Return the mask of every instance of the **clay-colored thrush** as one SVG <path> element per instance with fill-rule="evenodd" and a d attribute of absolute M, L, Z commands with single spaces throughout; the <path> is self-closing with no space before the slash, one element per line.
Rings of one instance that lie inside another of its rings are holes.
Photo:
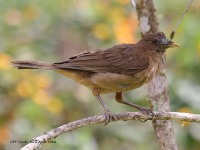
<path fill-rule="evenodd" d="M 117 102 L 125 104 L 136 108 L 142 112 L 150 111 L 149 109 L 144 107 L 139 106 L 124 100 L 122 96 L 122 92 L 131 90 L 139 87 L 151 80 L 160 69 L 162 62 L 162 58 L 167 48 L 178 47 L 176 43 L 166 39 L 164 33 L 160 32 L 153 34 L 146 35 L 136 44 L 122 44 L 116 45 L 112 47 L 101 51 L 87 52 L 71 57 L 64 61 L 51 64 L 39 61 L 19 60 L 12 61 L 12 64 L 16 67 L 20 69 L 46 69 L 53 70 L 73 79 L 77 82 L 87 87 L 92 90 L 94 96 L 97 98 L 104 108 L 106 116 L 105 124 L 109 123 L 114 116 L 99 95 L 102 94 L 116 92 L 115 98 Z"/>

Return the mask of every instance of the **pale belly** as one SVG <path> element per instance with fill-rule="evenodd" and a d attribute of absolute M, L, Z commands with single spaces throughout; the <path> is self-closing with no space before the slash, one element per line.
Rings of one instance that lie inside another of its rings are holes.
<path fill-rule="evenodd" d="M 150 79 L 149 75 L 146 75 L 144 71 L 134 75 L 134 76 L 118 74 L 114 73 L 96 73 L 90 76 L 85 75 L 84 73 L 71 71 L 56 70 L 56 72 L 58 72 L 68 77 L 85 86 L 92 90 L 93 88 L 97 88 L 99 89 L 101 94 L 103 94 L 115 92 L 120 92 L 132 90 L 137 88 L 141 86 L 150 80 Z"/>
<path fill-rule="evenodd" d="M 112 73 L 98 73 L 91 78 L 91 82 L 95 83 L 99 87 L 102 89 L 101 92 L 102 93 L 120 92 L 132 90 L 137 88 L 141 86 L 146 83 L 148 79 L 143 76 L 133 76 L 135 77 L 128 75 L 124 75 Z"/>

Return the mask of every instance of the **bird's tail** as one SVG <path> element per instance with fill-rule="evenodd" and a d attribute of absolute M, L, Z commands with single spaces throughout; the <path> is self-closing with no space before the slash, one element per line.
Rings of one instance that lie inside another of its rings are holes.
<path fill-rule="evenodd" d="M 39 61 L 34 61 L 24 60 L 20 61 L 22 60 L 13 60 L 15 61 L 11 61 L 11 64 L 15 67 L 19 69 L 53 69 L 53 68 L 52 64 L 47 63 Z"/>

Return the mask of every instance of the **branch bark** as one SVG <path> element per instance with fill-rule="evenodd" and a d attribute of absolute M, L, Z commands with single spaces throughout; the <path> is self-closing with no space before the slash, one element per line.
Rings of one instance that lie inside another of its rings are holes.
<path fill-rule="evenodd" d="M 165 73 L 166 73 L 165 56 L 164 56 L 162 65 L 162 69 L 159 74 L 154 77 L 154 78 L 148 85 L 149 96 L 151 105 L 154 109 L 155 110 L 161 112 L 168 112 L 170 111 L 170 107 L 169 96 L 167 86 L 167 81 Z M 143 35 L 149 33 L 153 33 L 158 32 L 158 25 L 155 13 L 156 11 L 155 6 L 154 8 L 153 0 L 135 0 L 136 8 L 136 9 L 138 13 L 138 19 L 140 24 L 140 28 Z M 160 150 L 178 150 L 175 137 L 174 134 L 172 121 L 168 120 L 169 121 L 163 120 L 153 120 L 152 122 L 157 139 L 159 143 L 159 146 Z"/>
<path fill-rule="evenodd" d="M 32 139 L 29 144 L 20 149 L 23 150 L 32 150 L 39 149 L 42 145 L 43 144 L 47 143 L 61 134 L 75 130 L 79 128 L 80 128 L 91 125 L 102 123 L 104 124 L 106 119 L 105 115 L 101 115 L 99 116 L 95 116 L 87 118 L 86 118 L 72 122 L 69 123 L 56 128 L 42 135 Z M 183 113 L 173 112 L 154 112 L 155 115 L 153 119 L 151 115 L 149 116 L 142 114 L 144 113 L 136 112 L 125 112 L 127 113 L 123 113 L 115 114 L 117 121 L 139 120 L 141 121 L 154 120 L 165 120 L 163 121 L 170 120 L 174 120 L 182 122 L 182 121 L 195 122 L 200 123 L 200 115 L 196 114 Z"/>

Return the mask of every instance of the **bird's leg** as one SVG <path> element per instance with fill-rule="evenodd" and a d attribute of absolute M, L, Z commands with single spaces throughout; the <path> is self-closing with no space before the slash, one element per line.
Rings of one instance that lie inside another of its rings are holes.
<path fill-rule="evenodd" d="M 103 107 L 105 111 L 106 120 L 105 121 L 105 125 L 106 125 L 111 121 L 113 120 L 111 119 L 117 120 L 117 119 L 112 113 L 109 109 L 107 105 L 105 103 L 100 96 L 100 93 L 98 88 L 94 88 L 92 92 L 93 92 L 93 94 L 99 101 Z"/>
<path fill-rule="evenodd" d="M 124 99 L 122 93 L 123 92 L 116 92 L 116 94 L 115 98 L 117 102 L 131 106 L 137 109 L 143 113 L 144 114 L 149 116 L 149 115 L 153 116 L 153 112 L 152 109 L 151 109 L 137 105 L 132 103 L 125 100 Z"/>

